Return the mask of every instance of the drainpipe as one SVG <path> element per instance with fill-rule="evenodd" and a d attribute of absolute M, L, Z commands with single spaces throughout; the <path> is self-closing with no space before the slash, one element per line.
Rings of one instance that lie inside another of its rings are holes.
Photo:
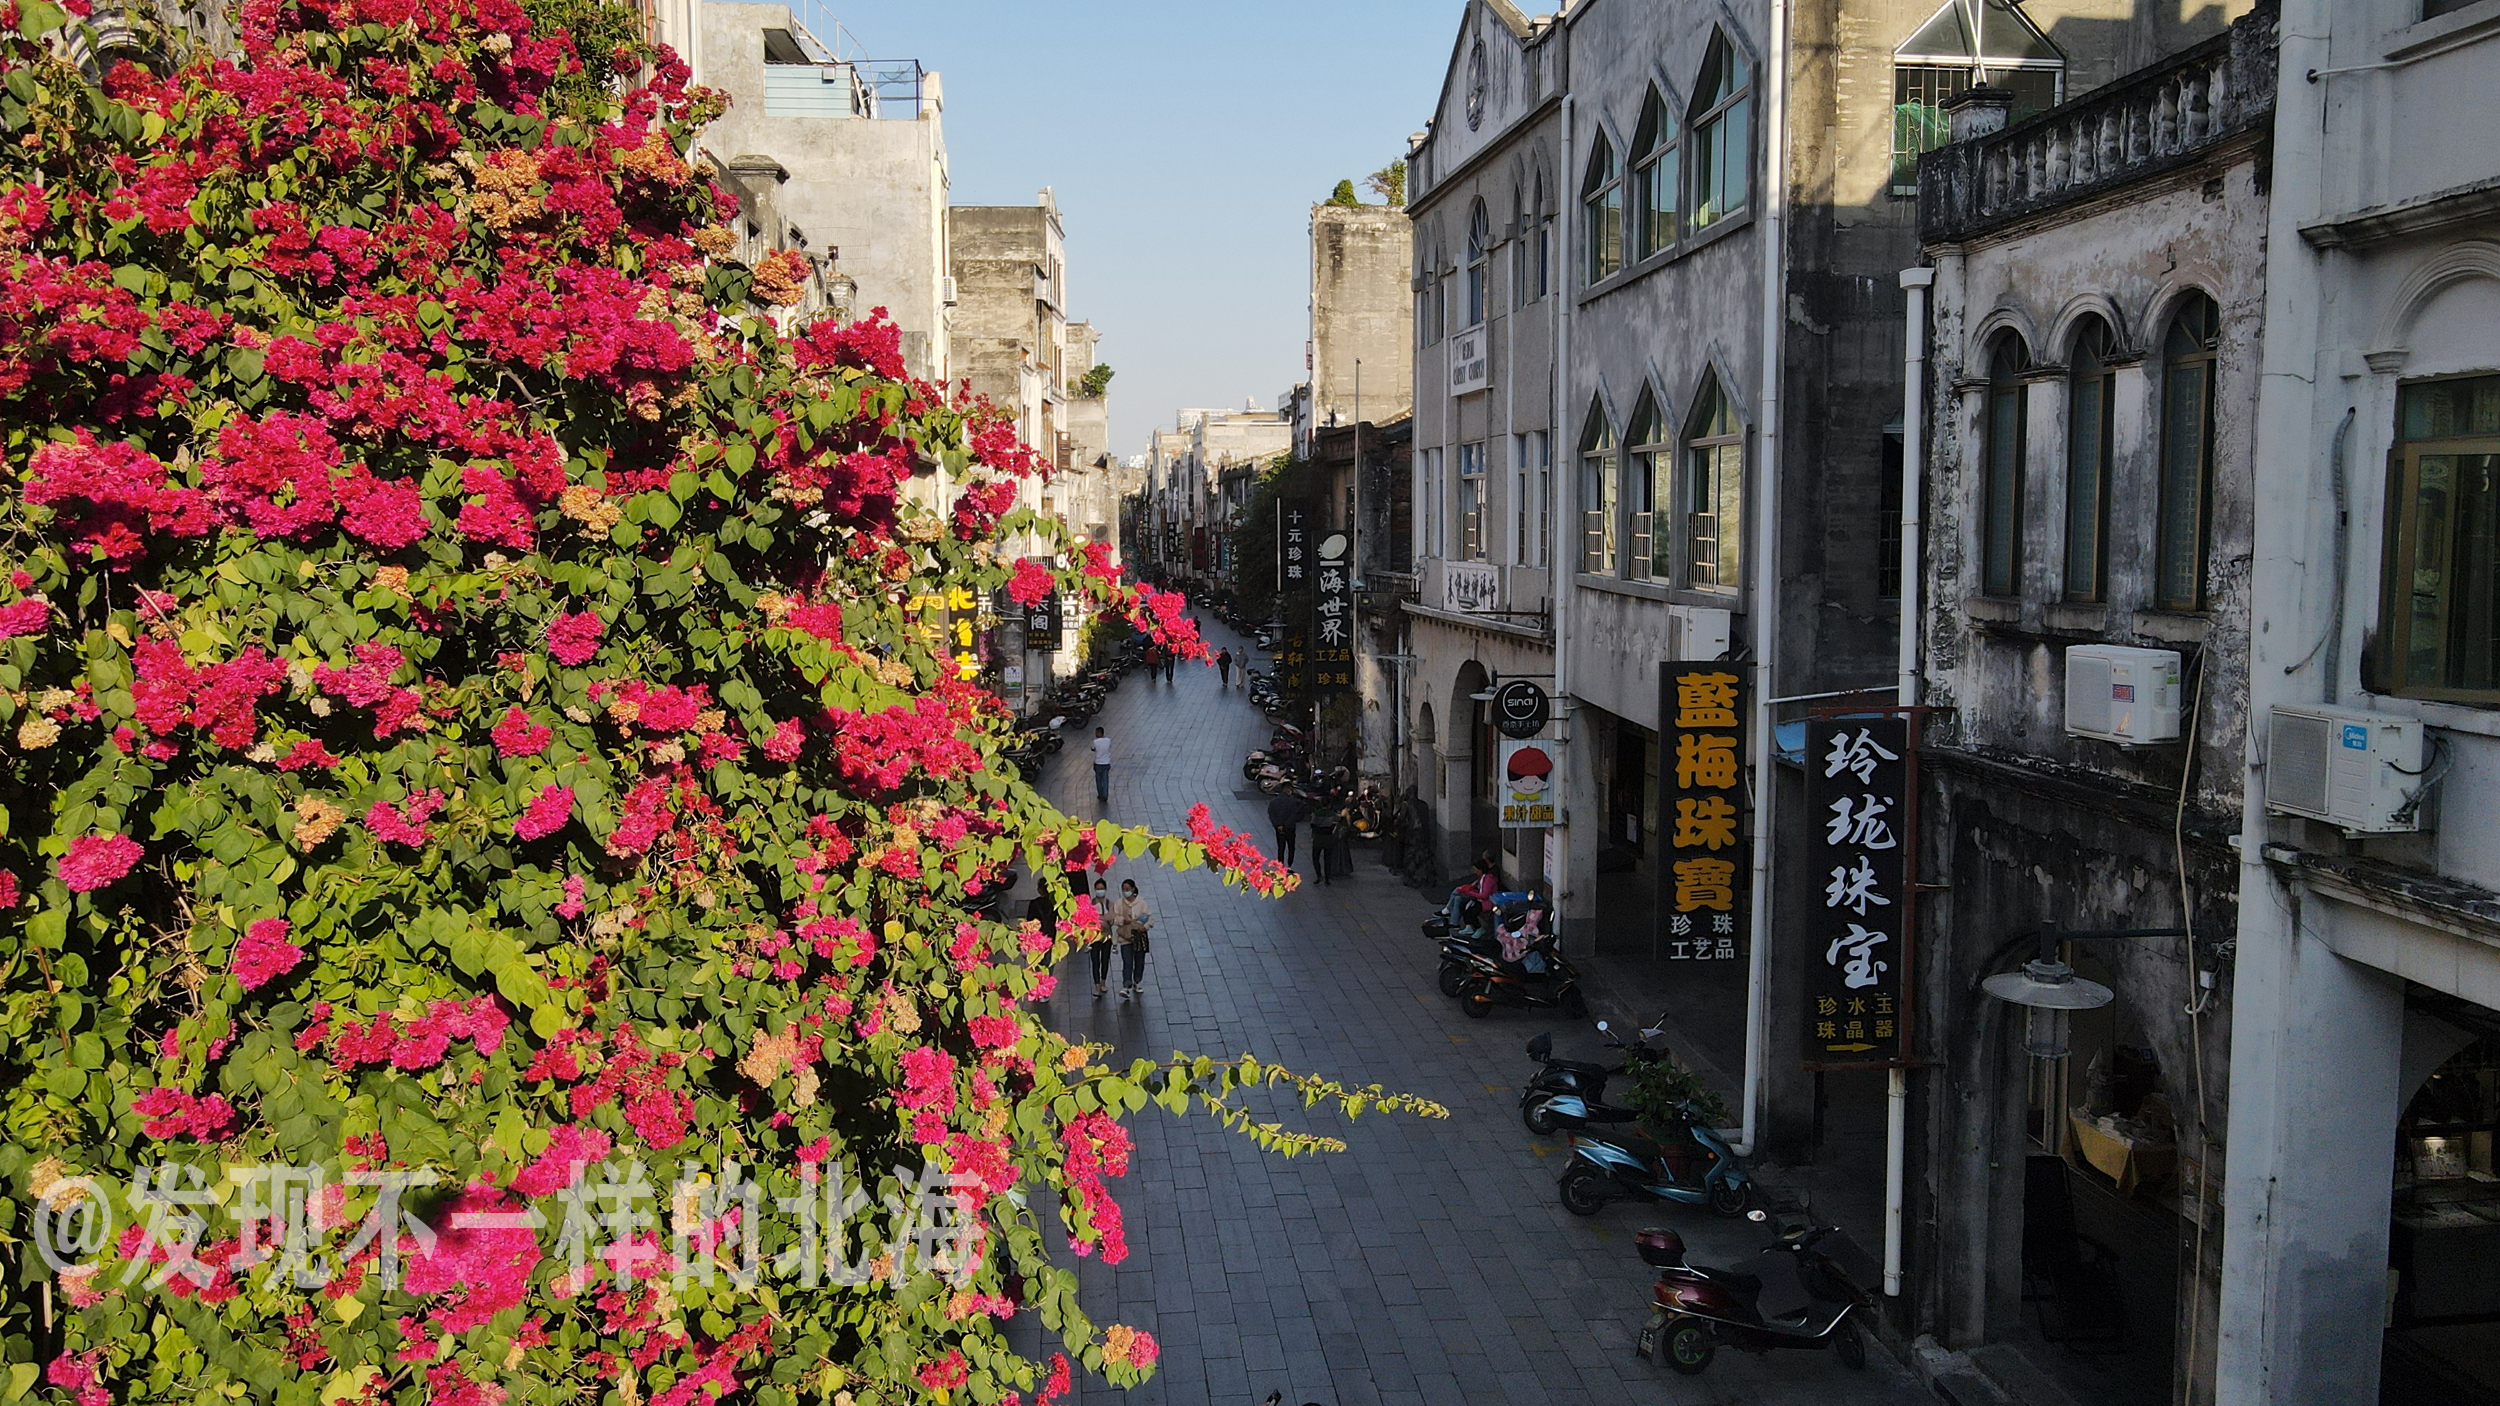
<path fill-rule="evenodd" d="M 1924 394 L 1927 301 L 1936 273 L 1931 266 L 1902 270 L 1898 279 L 1907 296 L 1905 327 L 1900 593 L 1899 601 L 1897 701 L 1905 709 L 1920 702 L 1920 647 L 1923 631 L 1920 539 L 1923 523 Z M 1883 1272 L 1884 1294 L 1898 1298 L 1902 1291 L 1908 1092 L 1906 1070 L 1897 1064 L 1888 1071 Z"/>
<path fill-rule="evenodd" d="M 1549 468 L 1553 497 L 1548 580 L 1551 597 L 1556 708 L 1555 735 L 1567 767 L 1584 768 L 1592 763 L 1578 748 L 1576 700 L 1571 690 L 1569 631 L 1570 602 L 1575 592 L 1576 553 L 1566 557 L 1563 546 L 1571 539 L 1564 524 L 1577 522 L 1575 474 Z M 1560 198 L 1567 172 L 1574 170 L 1576 97 L 1566 91 L 1561 106 L 1561 154 L 1554 181 L 1561 238 L 1550 242 L 1547 254 L 1557 266 L 1539 273 L 1547 278 L 1554 311 L 1555 339 L 1552 372 L 1552 419 L 1545 448 L 1549 465 L 1558 459 L 1556 441 L 1567 432 L 1573 404 L 1569 366 L 1573 305 L 1568 263 L 1576 228 L 1576 202 Z M 1561 832 L 1546 831 L 1547 860 L 1557 876 L 1548 899 L 1555 912 L 1556 930 L 1560 933 L 1566 912 L 1562 890 L 1573 878 L 1569 843 L 1576 839 L 1576 826 L 1564 806 Z M 1558 502 L 1568 501 L 1571 511 L 1562 510 Z M 1567 461 L 1576 469 L 1576 455 Z M 1594 912 L 1593 894 L 1587 906 Z"/>
<path fill-rule="evenodd" d="M 1785 214 L 1789 175 L 1786 163 L 1789 0 L 1774 0 L 1765 66 L 1765 149 L 1769 178 L 1762 181 L 1763 288 L 1754 587 L 1752 599 L 1756 669 L 1754 736 L 1755 833 L 1752 861 L 1750 941 L 1741 1124 L 1732 1149 L 1741 1156 L 1754 1153 L 1763 1094 L 1770 959 L 1776 765 L 1773 707 L 1778 643 L 1782 383 L 1785 337 Z"/>

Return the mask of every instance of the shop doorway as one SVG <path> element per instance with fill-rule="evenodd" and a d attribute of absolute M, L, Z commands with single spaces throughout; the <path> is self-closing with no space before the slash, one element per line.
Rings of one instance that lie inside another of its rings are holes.
<path fill-rule="evenodd" d="M 1584 715 L 1592 718 L 1600 752 L 1596 760 L 1606 827 L 1598 852 L 1597 873 L 1601 952 L 1652 955 L 1656 946 L 1656 877 L 1654 869 L 1659 760 L 1656 734 L 1614 715 L 1583 705 Z"/>
<path fill-rule="evenodd" d="M 2086 945 L 2069 944 L 2066 957 L 2078 974 L 2123 993 L 2108 1006 L 2072 1016 L 2068 1058 L 2032 1062 L 2027 1116 L 2020 1342 L 2024 1355 L 2078 1398 L 2118 1406 L 2165 1406 L 2172 1401 L 2182 1246 L 2195 1228 L 2182 1212 L 2175 1111 L 2185 1083 L 2163 1068 L 2125 988 Z"/>
<path fill-rule="evenodd" d="M 2388 1325 L 2382 1362 L 2381 1403 L 2439 1401 L 2449 1406 L 2500 1406 L 2500 1166 L 2495 1166 L 2494 1139 L 2500 1132 L 2500 1014 L 2413 986 L 2408 990 L 2405 1053 L 2407 1080 L 2419 1078 L 2398 1121 L 2391 1207 Z"/>

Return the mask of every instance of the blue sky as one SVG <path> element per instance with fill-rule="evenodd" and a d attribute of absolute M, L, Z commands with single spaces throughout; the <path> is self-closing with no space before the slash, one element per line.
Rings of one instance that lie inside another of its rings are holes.
<path fill-rule="evenodd" d="M 1197 0 L 1061 0 L 917 0 L 880 9 L 835 9 L 871 58 L 916 58 L 942 73 L 955 204 L 1024 204 L 1051 185 L 1066 218 L 1071 312 L 1105 331 L 1100 357 L 1116 369 L 1111 405 L 1115 453 L 1143 452 L 1149 432 L 1183 406 L 1237 406 L 1254 395 L 1263 407 L 1301 378 L 1307 323 L 1307 210 L 1343 177 L 1359 178 L 1397 157 L 1430 114 L 1462 8 L 1458 0 L 1271 0 L 1254 4 Z"/>

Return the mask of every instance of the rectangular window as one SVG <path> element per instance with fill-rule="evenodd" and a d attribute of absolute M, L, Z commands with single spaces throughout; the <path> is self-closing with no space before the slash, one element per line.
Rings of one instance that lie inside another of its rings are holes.
<path fill-rule="evenodd" d="M 2448 14 L 2464 8 L 2476 0 L 2424 0 L 2422 7 L 2422 17 L 2427 20 Z"/>
<path fill-rule="evenodd" d="M 1554 505 L 1551 436 L 1550 431 L 1537 431 L 1530 434 L 1534 479 L 1535 523 L 1533 537 L 1534 564 L 1542 568 L 1550 565 Z"/>
<path fill-rule="evenodd" d="M 2394 514 L 2384 627 L 2393 645 L 2389 655 L 2396 693 L 2483 703 L 2500 702 L 2500 375 L 2410 384 L 2400 392 Z"/>
<path fill-rule="evenodd" d="M 1552 225 L 1552 213 L 1541 211 L 1537 217 L 1534 254 L 1534 284 L 1536 297 L 1542 299 L 1550 293 L 1550 248 Z"/>
<path fill-rule="evenodd" d="M 1581 571 L 1596 574 L 1612 574 L 1616 557 L 1617 470 L 1613 447 L 1610 441 L 1583 453 L 1581 475 Z"/>
<path fill-rule="evenodd" d="M 1967 66 L 1904 64 L 1895 67 L 1895 99 L 1892 144 L 1892 188 L 1894 195 L 1916 194 L 1918 157 L 1947 143 L 1951 128 L 1943 103 L 1972 86 L 1972 73 Z"/>
<path fill-rule="evenodd" d="M 1687 452 L 1688 470 L 1685 544 L 1688 585 L 1696 589 L 1733 590 L 1739 585 L 1742 474 L 1740 441 L 1694 444 Z"/>
<path fill-rule="evenodd" d="M 1664 559 L 1669 555 L 1668 534 L 1654 530 L 1665 525 L 1656 513 L 1659 466 L 1662 455 L 1672 453 L 1657 446 L 1637 447 L 1632 451 L 1626 487 L 1629 511 L 1625 574 L 1633 579 L 1650 579 L 1653 575 L 1671 580 L 1671 568 Z"/>
<path fill-rule="evenodd" d="M 2069 383 L 2064 585 L 2065 600 L 2081 603 L 2099 602 L 2103 597 L 2112 434 L 2113 374 L 2097 364 L 2084 365 L 2079 358 Z"/>
<path fill-rule="evenodd" d="M 2156 607 L 2163 610 L 2192 611 L 2202 607 L 2206 501 L 2212 458 L 2212 396 L 2215 364 L 2209 356 L 2167 362 L 2164 373 L 2162 438 L 2157 514 Z"/>
<path fill-rule="evenodd" d="M 1441 451 L 1435 447 L 1417 450 L 1414 459 L 1416 484 L 1414 511 L 1416 556 L 1426 558 L 1438 556 L 1437 525 L 1438 474 Z"/>
<path fill-rule="evenodd" d="M 1486 445 L 1479 442 L 1458 446 L 1458 509 L 1461 555 L 1467 560 L 1484 560 L 1487 554 L 1485 513 L 1486 499 Z"/>
<path fill-rule="evenodd" d="M 1586 202 L 1588 258 L 1587 281 L 1593 284 L 1610 276 L 1623 267 L 1623 191 L 1620 181 L 1611 181 Z"/>
<path fill-rule="evenodd" d="M 1900 599 L 1902 592 L 1902 560 L 1904 523 L 1903 480 L 1904 442 L 1888 432 L 1883 439 L 1880 463 L 1878 529 L 1877 596 L 1882 599 Z"/>
<path fill-rule="evenodd" d="M 1640 230 L 1639 255 L 1645 258 L 1670 248 L 1677 239 L 1680 197 L 1679 148 L 1666 136 L 1638 171 L 1638 222 Z"/>
<path fill-rule="evenodd" d="M 1530 494 L 1530 463 L 1527 434 L 1512 435 L 1509 449 L 1510 461 L 1509 502 L 1512 527 L 1511 562 L 1525 567 L 1532 564 L 1533 527 Z"/>

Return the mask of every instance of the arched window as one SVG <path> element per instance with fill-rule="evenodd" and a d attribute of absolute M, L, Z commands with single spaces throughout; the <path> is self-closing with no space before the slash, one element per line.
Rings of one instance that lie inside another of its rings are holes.
<path fill-rule="evenodd" d="M 1465 270 L 1465 327 L 1480 326 L 1486 319 L 1488 308 L 1487 289 L 1492 238 L 1487 210 L 1480 198 L 1473 205 L 1467 242 L 1467 262 Z"/>
<path fill-rule="evenodd" d="M 1685 585 L 1696 589 L 1733 590 L 1740 586 L 1743 476 L 1743 427 L 1715 374 L 1707 381 L 1697 399 L 1687 438 L 1684 499 L 1678 506 L 1683 525 L 1681 549 L 1684 553 Z"/>
<path fill-rule="evenodd" d="M 1595 284 L 1623 268 L 1623 193 L 1619 163 L 1611 144 L 1601 135 L 1595 137 L 1583 189 L 1586 228 L 1586 281 Z"/>
<path fill-rule="evenodd" d="M 1679 232 L 1679 155 L 1675 120 L 1663 99 L 1653 87 L 1649 95 L 1633 142 L 1634 200 L 1637 257 L 1645 258 L 1671 247 Z"/>
<path fill-rule="evenodd" d="M 1532 284 L 1528 263 L 1531 240 L 1533 215 L 1526 202 L 1525 190 L 1514 186 L 1510 233 L 1510 276 L 1512 300 L 1514 308 L 1524 306 L 1530 300 Z"/>
<path fill-rule="evenodd" d="M 1549 294 L 1551 286 L 1551 240 L 1553 221 L 1553 206 L 1549 197 L 1545 177 L 1541 171 L 1536 175 L 1533 214 L 1535 225 L 1532 257 L 1535 265 L 1533 274 L 1534 296 L 1540 300 Z"/>
<path fill-rule="evenodd" d="M 1660 475 L 1673 464 L 1673 449 L 1654 399 L 1645 390 L 1632 417 L 1626 439 L 1629 461 L 1625 489 L 1628 525 L 1624 566 L 1627 577 L 1671 579 L 1669 534 L 1655 530 L 1666 525 L 1657 510 L 1668 495 L 1661 491 Z"/>
<path fill-rule="evenodd" d="M 1417 257 L 1413 282 L 1415 305 L 1416 343 L 1418 349 L 1431 345 L 1439 337 L 1432 319 L 1432 288 L 1434 272 L 1427 250 L 1428 246 L 1419 235 L 1414 246 Z"/>
<path fill-rule="evenodd" d="M 1579 500 L 1582 544 L 1580 570 L 1587 573 L 1612 574 L 1616 560 L 1616 515 L 1618 507 L 1618 474 L 1615 438 L 1600 404 L 1592 403 L 1581 442 Z"/>
<path fill-rule="evenodd" d="M 2020 338 L 2008 332 L 1998 338 L 1991 358 L 1985 405 L 1984 458 L 1980 515 L 1983 594 L 2010 598 L 2020 593 L 2020 554 L 2022 519 L 2023 466 L 2027 448 L 2026 374 L 2029 362 Z"/>
<path fill-rule="evenodd" d="M 2090 317 L 2078 328 L 2070 352 L 2067 403 L 2064 598 L 2071 602 L 2096 603 L 2104 599 L 2114 394 L 2114 340 L 2105 321 Z"/>
<path fill-rule="evenodd" d="M 1688 122 L 1692 154 L 1690 226 L 1697 230 L 1718 222 L 1743 209 L 1748 199 L 1751 152 L 1749 71 L 1724 34 L 1716 34 L 1705 57 Z"/>
<path fill-rule="evenodd" d="M 1433 250 L 1430 275 L 1432 339 L 1437 342 L 1449 331 L 1448 304 L 1448 284 L 1451 271 L 1445 247 L 1436 240 Z"/>
<path fill-rule="evenodd" d="M 2163 344 L 2162 416 L 2154 599 L 2157 609 L 2187 611 L 2202 607 L 2213 452 L 2213 413 L 2220 317 L 2214 300 L 2200 292 L 2184 298 L 2172 319 Z"/>

